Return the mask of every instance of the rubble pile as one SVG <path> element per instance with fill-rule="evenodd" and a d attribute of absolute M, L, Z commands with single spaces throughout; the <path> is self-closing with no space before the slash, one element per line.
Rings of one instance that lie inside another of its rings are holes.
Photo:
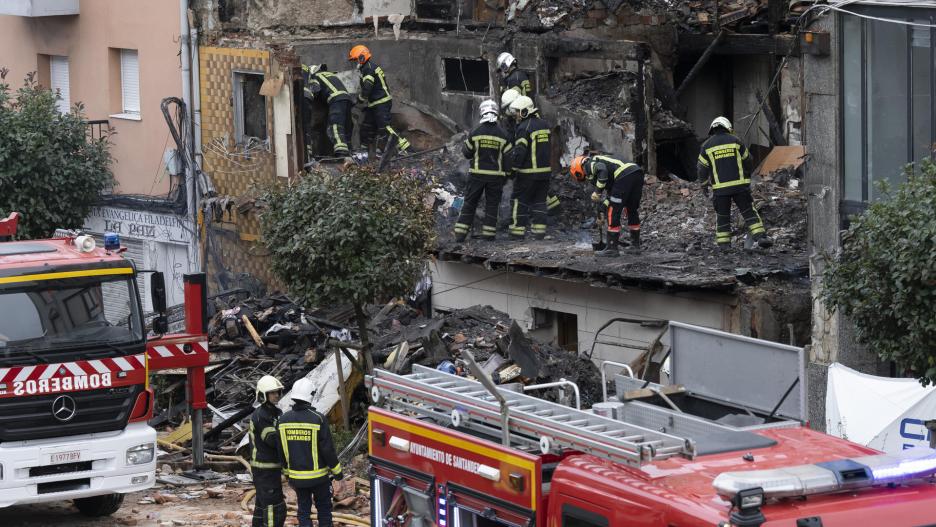
<path fill-rule="evenodd" d="M 631 101 L 637 100 L 637 80 L 636 73 L 628 71 L 612 71 L 606 73 L 576 76 L 550 86 L 545 93 L 556 106 L 565 108 L 571 111 L 580 112 L 610 124 L 623 124 L 634 120 L 630 107 Z"/>
<path fill-rule="evenodd" d="M 464 376 L 471 375 L 464 354 L 468 350 L 484 372 L 500 384 L 519 383 L 524 385 L 566 379 L 576 383 L 580 389 L 583 408 L 601 401 L 600 373 L 592 361 L 572 351 L 532 339 L 507 315 L 488 306 L 478 306 L 457 310 L 440 317 L 426 318 L 408 306 L 399 305 L 374 329 L 380 334 L 375 347 L 375 362 L 397 373 L 409 373 L 416 363 Z M 556 401 L 556 393 L 542 392 L 542 397 Z"/>

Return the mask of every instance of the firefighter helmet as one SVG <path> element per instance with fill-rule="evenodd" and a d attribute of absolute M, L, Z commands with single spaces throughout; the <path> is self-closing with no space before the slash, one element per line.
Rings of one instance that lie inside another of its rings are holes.
<path fill-rule="evenodd" d="M 727 131 L 732 131 L 732 124 L 726 117 L 720 116 L 713 120 L 710 126 L 710 132 L 717 127 L 723 128 Z"/>
<path fill-rule="evenodd" d="M 256 402 L 263 403 L 267 401 L 267 394 L 271 392 L 282 390 L 284 387 L 278 379 L 270 375 L 265 375 L 258 380 L 256 387 Z"/>
<path fill-rule="evenodd" d="M 573 179 L 577 181 L 584 181 L 586 177 L 584 169 L 584 164 L 587 160 L 587 156 L 582 155 L 574 158 L 571 164 L 570 170 L 570 174 Z"/>
<path fill-rule="evenodd" d="M 296 400 L 303 401 L 311 404 L 315 390 L 315 386 L 312 381 L 303 377 L 296 381 L 293 385 L 290 394 L 291 399 L 295 401 Z"/>
<path fill-rule="evenodd" d="M 517 98 L 521 96 L 520 92 L 516 88 L 512 88 L 507 90 L 502 94 L 501 99 L 501 110 L 506 111 L 508 110 L 510 106 Z"/>
<path fill-rule="evenodd" d="M 496 102 L 492 100 L 485 100 L 480 105 L 479 110 L 481 122 L 496 122 L 498 115 L 498 106 Z"/>
<path fill-rule="evenodd" d="M 521 95 L 514 100 L 510 105 L 510 110 L 522 119 L 524 119 L 537 111 L 531 98 L 526 96 Z"/>
<path fill-rule="evenodd" d="M 496 60 L 496 65 L 497 69 L 503 72 L 509 70 L 511 66 L 515 65 L 515 59 L 513 55 L 508 52 L 503 52 L 499 54 Z"/>
<path fill-rule="evenodd" d="M 354 46 L 350 51 L 348 56 L 348 60 L 362 64 L 368 62 L 371 58 L 371 53 L 367 47 L 359 44 Z"/>

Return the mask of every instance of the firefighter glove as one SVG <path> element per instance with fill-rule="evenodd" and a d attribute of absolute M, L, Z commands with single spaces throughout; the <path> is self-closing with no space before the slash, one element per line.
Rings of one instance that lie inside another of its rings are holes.
<path fill-rule="evenodd" d="M 593 192 L 591 195 L 591 201 L 595 203 L 597 203 L 601 201 L 601 195 L 597 192 Z"/>

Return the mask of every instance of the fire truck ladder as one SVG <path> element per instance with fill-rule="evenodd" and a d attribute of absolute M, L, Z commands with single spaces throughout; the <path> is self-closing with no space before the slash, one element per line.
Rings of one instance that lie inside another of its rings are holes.
<path fill-rule="evenodd" d="M 649 462 L 675 456 L 695 458 L 696 450 L 694 441 L 592 413 L 586 410 L 579 410 L 520 393 L 496 389 L 506 404 L 510 447 L 544 454 L 566 450 L 582 452 L 637 467 Z M 495 437 L 503 433 L 501 403 L 481 383 L 416 364 L 411 375 L 400 375 L 377 369 L 367 380 L 375 403 L 403 409 L 443 425 L 469 429 Z"/>

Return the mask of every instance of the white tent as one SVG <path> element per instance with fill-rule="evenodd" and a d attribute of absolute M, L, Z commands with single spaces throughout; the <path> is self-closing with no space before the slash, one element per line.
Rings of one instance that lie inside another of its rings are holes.
<path fill-rule="evenodd" d="M 878 377 L 861 373 L 836 363 L 829 366 L 826 405 L 826 428 L 828 433 L 884 452 L 895 453 L 912 446 L 929 446 L 929 432 L 924 426 L 924 421 L 936 419 L 936 387 L 923 388 L 916 379 Z"/>

